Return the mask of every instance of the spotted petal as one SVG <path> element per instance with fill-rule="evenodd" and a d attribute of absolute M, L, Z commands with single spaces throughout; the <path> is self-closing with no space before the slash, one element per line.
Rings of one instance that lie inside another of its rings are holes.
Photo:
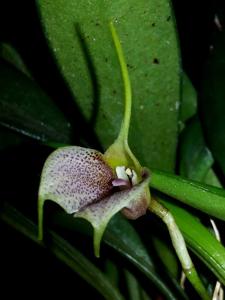
<path fill-rule="evenodd" d="M 148 206 L 149 199 L 148 194 L 146 196 L 146 189 L 148 192 L 148 186 L 150 178 L 148 174 L 145 179 L 141 183 L 134 186 L 130 189 L 117 192 L 107 197 L 96 203 L 94 203 L 84 208 L 80 211 L 74 214 L 74 217 L 78 217 L 83 218 L 90 222 L 94 229 L 94 246 L 95 254 L 98 258 L 99 256 L 100 243 L 104 232 L 107 225 L 110 220 L 116 213 L 125 208 L 130 208 L 134 207 L 142 211 L 142 212 L 146 212 L 146 209 Z M 138 208 L 136 207 L 139 203 Z M 142 215 L 143 213 L 139 214 Z"/>
<path fill-rule="evenodd" d="M 50 155 L 46 161 L 42 172 L 39 193 L 39 238 L 42 239 L 42 231 L 43 205 L 45 200 L 52 200 L 61 206 L 66 212 L 70 214 L 78 211 L 84 207 L 105 197 L 112 191 L 113 170 L 105 163 L 103 155 L 99 152 L 95 150 L 74 146 L 69 146 L 67 147 L 59 148 Z"/>

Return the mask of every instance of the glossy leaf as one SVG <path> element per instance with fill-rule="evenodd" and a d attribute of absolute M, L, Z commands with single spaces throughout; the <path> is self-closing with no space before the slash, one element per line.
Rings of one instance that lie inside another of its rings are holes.
<path fill-rule="evenodd" d="M 97 290 L 105 299 L 112 300 L 122 300 L 124 299 L 117 289 L 110 282 L 104 274 L 95 266 L 81 253 L 73 247 L 66 241 L 53 232 L 49 232 L 48 237 L 49 241 L 48 248 L 56 257 L 77 273 L 85 280 Z M 37 227 L 28 219 L 15 209 L 9 205 L 5 205 L 3 209 L 1 209 L 0 215 L 0 219 L 20 232 L 32 240 L 36 243 L 43 247 L 45 245 L 38 241 L 37 236 Z"/>
<path fill-rule="evenodd" d="M 57 107 L 39 87 L 35 82 L 19 71 L 7 63 L 1 61 L 0 68 L 0 124 L 5 126 L 18 132 L 46 143 L 69 143 L 71 140 L 71 132 L 70 125 Z"/>
<path fill-rule="evenodd" d="M 36 1 L 39 10 L 43 26 L 50 46 L 62 73 L 72 92 L 81 111 L 94 129 L 102 145 L 107 149 L 112 142 L 117 137 L 122 118 L 123 108 L 123 84 L 121 78 L 120 70 L 108 25 L 110 20 L 114 23 L 119 35 L 127 62 L 133 91 L 133 101 L 131 127 L 129 138 L 130 146 L 136 156 L 141 158 L 142 165 L 157 167 L 166 170 L 172 170 L 174 165 L 177 131 L 177 122 L 179 102 L 179 60 L 175 29 L 170 6 L 167 0 L 135 1 L 115 1 L 111 3 L 101 0 L 85 2 L 70 0 L 66 1 L 60 0 L 43 1 Z"/>
<path fill-rule="evenodd" d="M 214 38 L 213 45 L 214 50 L 210 53 L 209 58 L 204 70 L 203 74 L 204 74 L 202 82 L 203 82 L 201 94 L 200 108 L 201 108 L 203 119 L 202 117 L 205 132 L 207 140 L 215 158 L 218 162 L 222 168 L 224 175 L 225 173 L 225 124 L 224 120 L 225 110 L 225 88 L 224 84 L 225 78 L 225 62 L 224 58 L 225 46 L 225 35 L 224 31 L 217 33 Z"/>
<path fill-rule="evenodd" d="M 225 190 L 220 188 L 212 187 L 212 186 L 185 179 L 185 178 L 167 173 L 158 171 L 153 171 L 152 169 L 150 184 L 151 187 L 156 189 L 184 203 L 202 211 L 210 215 L 225 221 Z"/>

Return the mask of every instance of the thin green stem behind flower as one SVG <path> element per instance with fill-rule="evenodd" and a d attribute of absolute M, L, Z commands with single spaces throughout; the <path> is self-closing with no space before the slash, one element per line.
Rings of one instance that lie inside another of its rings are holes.
<path fill-rule="evenodd" d="M 110 22 L 110 27 L 114 43 L 120 64 L 121 72 L 123 79 L 124 86 L 125 102 L 124 117 L 121 125 L 120 132 L 118 138 L 119 139 L 123 141 L 128 141 L 129 128 L 131 115 L 132 95 L 131 85 L 128 71 L 127 66 L 126 60 L 124 56 L 120 41 L 119 40 L 116 30 L 112 22 Z"/>

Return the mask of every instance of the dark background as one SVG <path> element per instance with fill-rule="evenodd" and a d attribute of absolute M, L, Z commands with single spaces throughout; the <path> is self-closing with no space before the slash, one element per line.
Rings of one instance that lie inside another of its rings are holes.
<path fill-rule="evenodd" d="M 1 238 L 0 253 L 1 295 L 5 295 L 1 299 L 9 299 L 13 297 L 21 297 L 28 299 L 35 297 L 45 297 L 83 299 L 91 295 L 93 300 L 102 298 L 82 280 L 57 260 L 47 251 L 41 250 L 30 241 L 4 224 L 0 222 L 0 234 Z M 72 119 L 70 105 L 62 105 L 62 99 L 71 97 L 66 87 L 62 81 L 48 49 L 41 27 L 34 1 L 16 1 L 8 0 L 0 2 L 0 41 L 11 43 L 19 52 L 32 74 L 39 84 L 64 110 L 66 115 Z M 225 6 L 223 1 L 172 0 L 174 9 L 180 43 L 183 68 L 189 76 L 197 90 L 201 89 L 201 82 L 204 69 L 204 64 L 209 54 L 209 48 L 213 40 L 214 33 L 217 29 L 214 21 L 215 12 L 219 17 L 223 27 Z M 14 198 L 15 205 L 23 206 L 25 213 L 27 209 L 25 204 L 30 195 L 35 195 L 38 187 L 38 176 L 32 175 L 32 169 L 36 168 L 40 171 L 39 163 L 42 159 L 41 155 L 46 156 L 47 149 L 39 149 L 37 145 L 30 145 L 28 140 L 28 146 L 25 151 L 20 150 L 16 153 L 7 153 L 0 158 L 2 180 L 0 194 L 1 198 L 8 200 Z M 30 181 L 32 176 L 33 186 L 25 186 L 26 178 Z M 29 213 L 35 215 L 36 207 L 32 207 Z M 23 157 L 26 157 L 27 165 L 22 165 Z M 24 195 L 24 199 L 17 198 L 17 194 Z M 201 106 L 198 113 L 201 117 Z M 34 154 L 39 153 L 39 158 Z"/>

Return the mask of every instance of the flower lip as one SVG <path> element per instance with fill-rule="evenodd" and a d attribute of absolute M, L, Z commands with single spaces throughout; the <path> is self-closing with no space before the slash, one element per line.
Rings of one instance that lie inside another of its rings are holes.
<path fill-rule="evenodd" d="M 125 217 L 129 219 L 134 220 L 146 214 L 147 209 L 148 209 L 150 198 L 150 192 L 148 187 L 146 187 L 143 191 L 139 198 L 132 202 L 131 202 L 129 206 L 125 207 L 122 209 L 122 213 Z M 137 185 L 138 185 L 145 181 L 150 179 L 150 173 L 148 169 L 144 168 L 142 168 L 141 173 L 141 178 L 142 178 L 141 182 L 136 184 Z M 135 187 L 135 185 L 132 186 Z"/>
<path fill-rule="evenodd" d="M 113 180 L 112 183 L 113 187 L 122 187 L 120 188 L 124 187 L 131 188 L 131 185 L 129 181 L 124 179 L 118 178 L 117 178 Z"/>

